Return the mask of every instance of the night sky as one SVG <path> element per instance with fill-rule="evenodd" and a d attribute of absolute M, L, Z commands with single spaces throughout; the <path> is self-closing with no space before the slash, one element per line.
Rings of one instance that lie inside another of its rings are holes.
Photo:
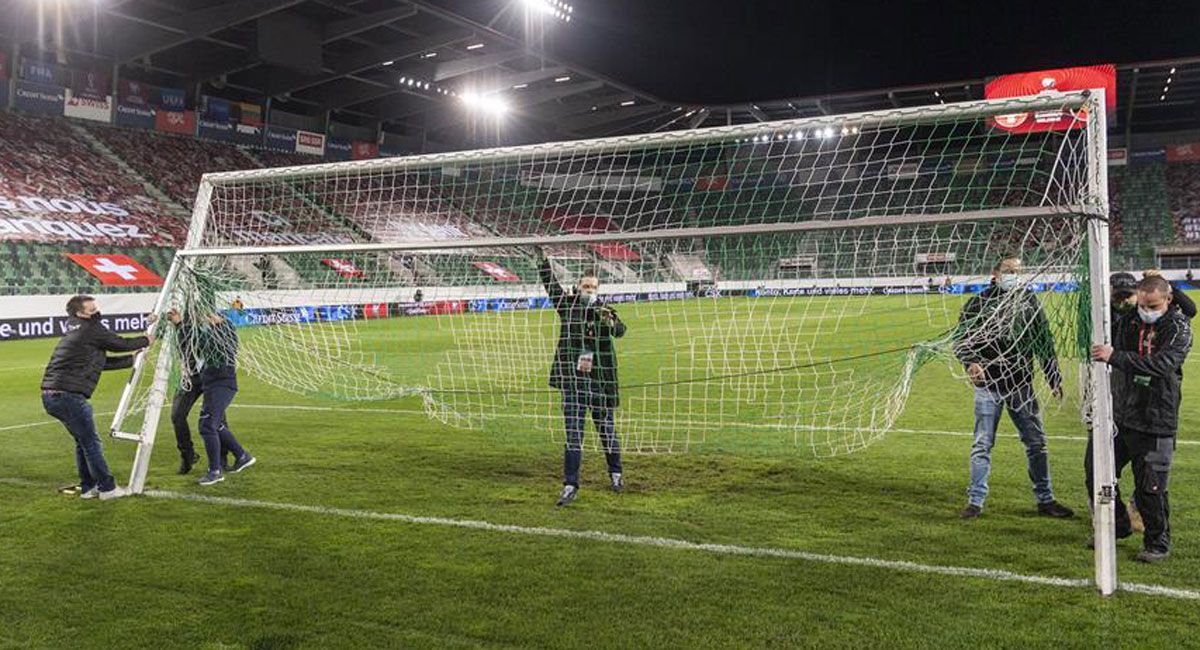
<path fill-rule="evenodd" d="M 655 94 L 668 101 L 686 103 L 731 103 L 977 78 L 995 74 L 1075 64 L 1120 63 L 1200 55 L 1200 2 L 1128 1 L 1124 2 L 1040 1 L 873 2 L 690 0 L 574 0 L 576 17 L 570 25 L 557 25 L 547 36 L 547 49 L 563 58 Z"/>

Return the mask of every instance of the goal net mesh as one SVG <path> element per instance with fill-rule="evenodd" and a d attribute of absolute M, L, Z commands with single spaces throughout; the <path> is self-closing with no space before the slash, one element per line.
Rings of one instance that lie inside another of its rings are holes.
<path fill-rule="evenodd" d="M 165 302 L 197 326 L 166 333 L 164 353 L 185 360 L 174 382 L 188 384 L 190 362 L 231 343 L 206 334 L 208 319 L 222 317 L 236 325 L 240 372 L 304 400 L 409 400 L 446 425 L 484 429 L 504 440 L 563 441 L 563 390 L 585 395 L 590 405 L 615 408 L 615 433 L 627 452 L 677 452 L 700 447 L 800 446 L 822 456 L 855 451 L 884 435 L 903 409 L 915 379 L 923 372 L 949 373 L 966 383 L 979 371 L 984 385 L 1024 400 L 1046 391 L 1082 352 L 1087 339 L 1087 213 L 1098 214 L 1104 202 L 1090 181 L 1086 96 L 1062 95 L 619 138 L 216 175 L 200 193 L 197 224 Z M 1078 129 L 1052 130 L 1000 128 L 996 120 L 1024 114 L 1031 123 L 1048 113 L 1076 115 Z M 598 279 L 599 299 L 589 303 L 576 287 L 584 276 Z M 988 287 L 999 260 L 1010 258 L 999 287 Z M 138 404 L 145 404 L 150 372 L 139 381 Z"/>

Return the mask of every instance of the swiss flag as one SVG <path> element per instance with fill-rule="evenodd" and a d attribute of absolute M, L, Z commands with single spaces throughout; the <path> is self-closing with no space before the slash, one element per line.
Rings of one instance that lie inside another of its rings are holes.
<path fill-rule="evenodd" d="M 497 281 L 504 282 L 516 282 L 520 281 L 519 276 L 495 262 L 473 262 L 473 266 L 490 276 Z"/>
<path fill-rule="evenodd" d="M 343 259 L 331 258 L 321 260 L 324 264 L 332 269 L 343 277 L 350 278 L 360 278 L 364 276 L 364 271 L 355 266 L 352 262 Z"/>
<path fill-rule="evenodd" d="M 369 319 L 386 318 L 389 314 L 388 303 L 369 303 L 364 305 L 363 306 L 363 317 Z"/>
<path fill-rule="evenodd" d="M 126 286 L 163 286 L 163 279 L 128 256 L 117 254 L 66 254 L 70 259 L 81 266 L 98 279 L 105 285 Z"/>

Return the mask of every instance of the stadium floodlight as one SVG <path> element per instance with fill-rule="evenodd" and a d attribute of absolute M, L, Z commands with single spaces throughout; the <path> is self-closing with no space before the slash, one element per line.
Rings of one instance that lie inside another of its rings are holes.
<path fill-rule="evenodd" d="M 436 57 L 438 53 L 436 52 L 430 52 L 423 54 L 420 58 L 424 59 L 428 59 Z"/>
<path fill-rule="evenodd" d="M 512 86 L 512 89 L 522 89 L 528 87 L 528 83 L 520 83 Z"/>
<path fill-rule="evenodd" d="M 483 43 L 476 43 L 466 46 L 467 51 L 468 50 L 476 50 L 484 47 L 486 45 Z"/>
<path fill-rule="evenodd" d="M 625 107 L 634 105 L 637 102 L 634 100 L 626 100 L 621 102 L 620 101 L 620 106 Z"/>
<path fill-rule="evenodd" d="M 394 62 L 393 60 L 389 60 L 382 63 L 383 66 L 390 66 L 394 64 Z"/>
<path fill-rule="evenodd" d="M 570 21 L 573 10 L 572 6 L 559 0 L 523 0 L 524 5 L 530 13 L 537 15 L 552 16 L 557 19 L 566 22 Z"/>
<path fill-rule="evenodd" d="M 503 148 L 207 174 L 201 178 L 187 242 L 174 258 L 154 312 L 211 313 L 239 296 L 246 309 L 226 312 L 243 329 L 238 363 L 243 374 L 304 399 L 419 400 L 426 414 L 447 426 L 480 429 L 473 439 L 496 445 L 562 443 L 561 395 L 549 385 L 558 316 L 547 304 L 533 250 L 550 255 L 551 272 L 568 285 L 586 269 L 600 268 L 603 290 L 630 326 L 619 347 L 650 358 L 622 357 L 618 433 L 625 450 L 644 453 L 752 449 L 830 456 L 861 450 L 896 427 L 912 390 L 929 377 L 966 395 L 970 385 L 959 359 L 976 345 L 998 346 L 1002 358 L 1055 355 L 1088 388 L 1095 440 L 1113 439 L 1108 367 L 1088 361 L 1089 346 L 1109 339 L 1107 149 L 1104 92 L 1095 90 L 978 101 Z M 184 335 L 162 320 L 158 347 L 138 357 L 113 422 L 114 436 L 139 442 L 130 487 L 141 492 Z M 1099 444 L 1094 453 L 1096 580 L 1103 594 L 1116 589 L 1112 445 Z M 965 287 L 987 283 L 1000 256 L 1020 255 L 1024 291 L 1006 291 L 984 318 L 959 326 Z M 1049 113 L 1083 116 L 1076 129 L 1013 128 L 997 117 Z M 791 132 L 822 136 L 821 146 L 742 146 L 730 157 L 726 148 Z M 461 93 L 463 106 L 492 113 L 508 110 L 502 96 Z M 225 342 L 208 337 L 182 345 L 205 359 Z M 1043 306 L 1045 327 L 1020 318 L 1030 298 Z M 831 138 L 849 124 L 872 137 Z M 574 362 L 557 380 L 579 381 Z M 264 279 L 258 259 L 278 270 Z M 408 302 L 418 286 L 425 300 Z M 938 290 L 947 277 L 956 291 Z"/>
<path fill-rule="evenodd" d="M 560 83 L 572 80 L 570 76 L 561 76 L 555 78 L 553 82 Z"/>

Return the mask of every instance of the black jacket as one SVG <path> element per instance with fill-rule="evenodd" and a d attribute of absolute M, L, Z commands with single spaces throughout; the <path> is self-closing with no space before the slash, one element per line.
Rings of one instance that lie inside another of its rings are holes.
<path fill-rule="evenodd" d="M 984 368 L 986 386 L 1005 394 L 1033 385 L 1033 359 L 1039 359 L 1048 384 L 1052 387 L 1060 386 L 1062 380 L 1058 365 L 1053 336 L 1046 316 L 1034 294 L 1023 290 L 1015 297 L 1010 297 L 994 284 L 968 301 L 961 312 L 953 349 L 964 367 L 976 362 Z"/>
<path fill-rule="evenodd" d="M 1182 367 L 1193 342 L 1188 318 L 1179 310 L 1171 309 L 1154 325 L 1144 324 L 1136 311 L 1122 314 L 1114 329 L 1113 352 L 1108 362 L 1113 369 L 1112 383 L 1114 418 L 1119 430 L 1131 430 L 1162 437 L 1174 436 L 1178 427 L 1178 414 L 1181 397 Z"/>
<path fill-rule="evenodd" d="M 548 260 L 542 262 L 539 270 L 544 287 L 560 319 L 560 329 L 555 356 L 551 368 L 549 385 L 562 390 L 588 391 L 606 408 L 616 408 L 619 404 L 617 362 L 613 339 L 624 336 L 626 328 L 612 308 L 601 304 L 598 299 L 590 305 L 580 296 L 566 293 L 557 281 Z M 594 354 L 591 373 L 584 374 L 576 371 L 579 356 L 589 352 Z M 602 315 L 611 315 L 609 320 Z"/>
<path fill-rule="evenodd" d="M 179 346 L 183 368 L 186 372 L 198 374 L 203 390 L 219 386 L 237 390 L 236 359 L 241 345 L 235 329 L 228 320 L 223 319 L 215 324 L 196 324 L 185 321 L 178 326 Z"/>
<path fill-rule="evenodd" d="M 100 323 L 98 317 L 83 319 L 71 317 L 68 322 L 68 331 L 57 344 L 45 371 L 41 385 L 41 389 L 78 393 L 90 398 L 103 371 L 130 367 L 133 362 L 133 355 L 107 356 L 106 352 L 133 352 L 149 346 L 149 340 L 143 336 L 126 338 L 115 334 Z"/>

